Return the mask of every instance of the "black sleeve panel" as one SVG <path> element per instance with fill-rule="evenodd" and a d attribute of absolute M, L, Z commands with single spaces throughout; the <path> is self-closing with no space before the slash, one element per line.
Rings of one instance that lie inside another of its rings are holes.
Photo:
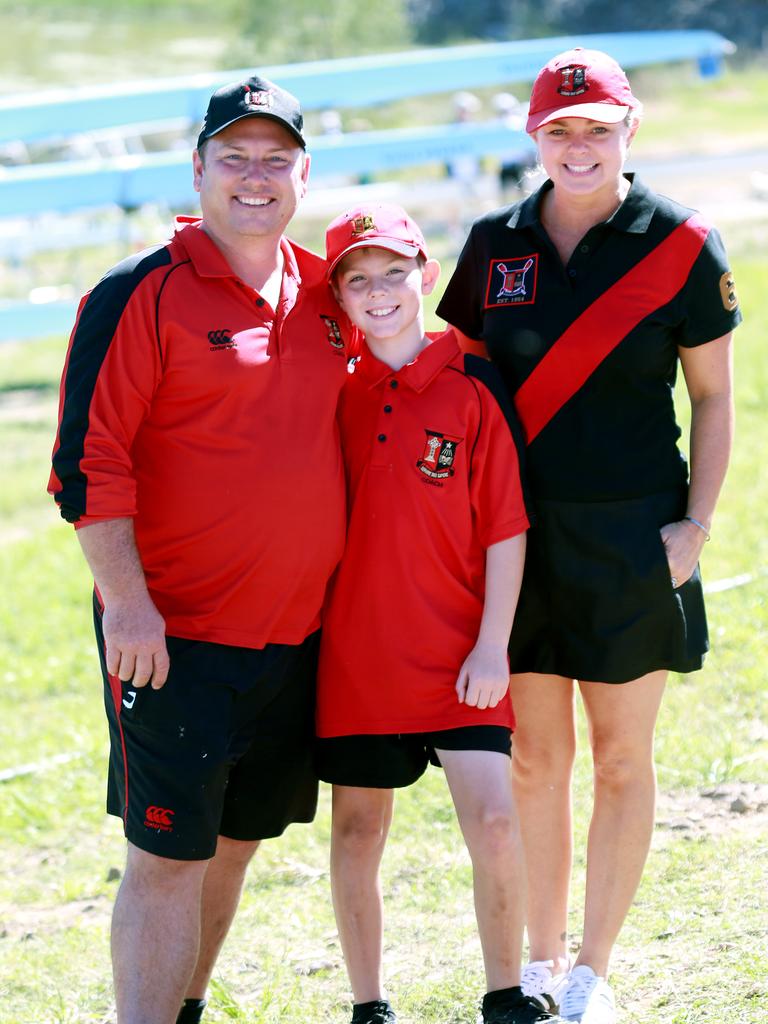
<path fill-rule="evenodd" d="M 86 477 L 81 471 L 80 466 L 89 425 L 89 409 L 96 383 L 121 317 L 133 294 L 147 276 L 157 269 L 170 264 L 172 257 L 167 246 L 161 245 L 133 256 L 114 267 L 93 289 L 83 304 L 71 338 L 67 367 L 63 383 L 58 445 L 53 457 L 53 471 L 61 487 L 54 494 L 63 518 L 75 523 L 86 510 Z"/>

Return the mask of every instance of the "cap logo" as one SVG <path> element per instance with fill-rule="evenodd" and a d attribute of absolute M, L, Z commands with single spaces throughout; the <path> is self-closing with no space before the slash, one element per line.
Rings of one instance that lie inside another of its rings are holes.
<path fill-rule="evenodd" d="M 581 95 L 590 90 L 586 80 L 587 67 L 581 66 L 569 65 L 559 70 L 563 80 L 561 85 L 557 87 L 557 92 L 566 97 L 573 97 Z"/>
<path fill-rule="evenodd" d="M 369 231 L 378 231 L 374 221 L 373 215 L 369 214 L 365 214 L 355 217 L 352 221 L 352 235 L 359 235 Z"/>
<path fill-rule="evenodd" d="M 246 85 L 245 90 L 244 101 L 246 105 L 255 107 L 264 108 L 272 107 L 273 103 L 273 95 L 272 90 L 266 90 L 252 91 L 250 87 Z"/>

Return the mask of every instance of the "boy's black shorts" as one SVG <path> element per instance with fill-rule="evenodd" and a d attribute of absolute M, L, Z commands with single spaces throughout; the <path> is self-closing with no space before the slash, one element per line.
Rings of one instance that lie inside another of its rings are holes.
<path fill-rule="evenodd" d="M 441 767 L 437 750 L 474 750 L 498 752 L 511 756 L 511 731 L 507 727 L 495 725 L 476 725 L 445 730 L 408 734 L 378 735 L 356 735 L 316 739 L 316 771 L 322 781 L 343 786 L 390 789 L 407 787 L 417 780 L 425 771 L 429 763 Z"/>
<path fill-rule="evenodd" d="M 107 675 L 100 609 L 94 601 L 94 617 L 104 683 L 111 746 L 107 804 L 107 812 L 123 819 L 126 838 L 139 848 L 166 858 L 201 861 L 214 855 L 218 835 L 249 841 L 279 836 L 291 822 L 312 822 L 316 810 L 318 785 L 313 763 L 315 681 L 319 633 L 313 634 L 298 646 L 274 644 L 255 650 L 167 636 L 170 665 L 169 677 L 162 689 L 138 688 Z"/>

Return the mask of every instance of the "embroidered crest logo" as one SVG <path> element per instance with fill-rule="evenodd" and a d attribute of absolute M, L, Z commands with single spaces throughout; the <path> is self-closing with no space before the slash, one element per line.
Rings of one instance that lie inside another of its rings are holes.
<path fill-rule="evenodd" d="M 486 297 L 486 308 L 492 308 L 501 306 L 533 303 L 535 299 L 538 253 L 527 256 L 491 261 Z"/>
<path fill-rule="evenodd" d="M 270 108 L 273 104 L 273 99 L 272 90 L 259 90 L 257 91 L 251 90 L 250 86 L 245 86 L 245 94 L 243 98 L 246 105 L 261 108 Z"/>
<path fill-rule="evenodd" d="M 420 472 L 433 481 L 446 479 L 455 475 L 454 462 L 458 446 L 463 439 L 435 431 L 425 429 L 426 437 L 425 446 L 421 457 L 416 464 Z"/>
<path fill-rule="evenodd" d="M 325 324 L 328 332 L 327 338 L 331 346 L 337 350 L 343 350 L 344 344 L 339 324 L 337 320 L 327 315 L 320 314 L 320 318 Z"/>
<path fill-rule="evenodd" d="M 225 351 L 230 349 L 237 348 L 237 343 L 232 336 L 232 332 L 228 329 L 210 330 L 207 335 L 210 346 L 210 351 Z"/>
<path fill-rule="evenodd" d="M 352 221 L 352 233 L 355 235 L 359 235 L 371 230 L 377 230 L 374 220 L 373 215 L 369 214 L 366 214 L 355 217 Z"/>
<path fill-rule="evenodd" d="M 561 85 L 557 87 L 557 92 L 566 97 L 574 97 L 583 94 L 589 90 L 589 86 L 586 80 L 586 67 L 573 65 L 569 65 L 560 69 L 562 80 Z"/>

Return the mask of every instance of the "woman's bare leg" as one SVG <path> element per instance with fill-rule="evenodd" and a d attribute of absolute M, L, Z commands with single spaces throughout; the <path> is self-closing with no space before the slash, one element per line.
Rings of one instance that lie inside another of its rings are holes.
<path fill-rule="evenodd" d="M 588 839 L 584 935 L 577 963 L 589 965 L 599 976 L 606 976 L 611 950 L 634 898 L 648 853 L 654 824 L 656 785 L 653 751 L 654 729 L 667 677 L 667 672 L 658 671 L 624 684 L 581 682 L 580 687 L 586 711 L 594 764 L 594 806 Z"/>

